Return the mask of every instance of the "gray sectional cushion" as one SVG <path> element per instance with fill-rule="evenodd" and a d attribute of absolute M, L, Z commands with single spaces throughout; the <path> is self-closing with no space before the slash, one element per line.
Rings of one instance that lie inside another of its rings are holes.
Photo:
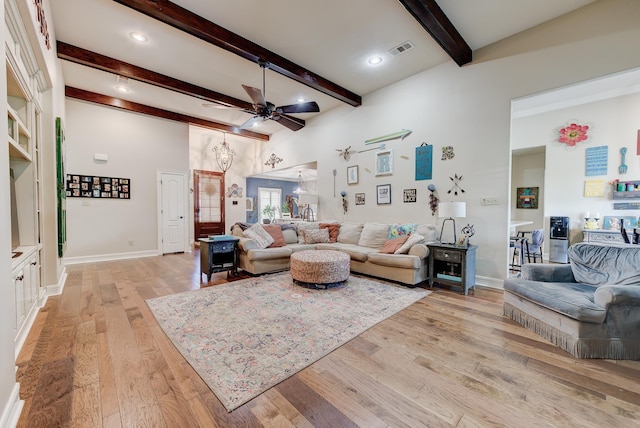
<path fill-rule="evenodd" d="M 615 246 L 607 245 L 596 245 L 588 243 L 581 243 L 570 246 L 568 252 L 571 268 L 576 281 L 586 284 L 593 285 L 617 284 L 636 285 L 640 286 L 640 245 Z"/>
<path fill-rule="evenodd" d="M 546 308 L 583 322 L 598 323 L 604 322 L 607 312 L 606 308 L 601 307 L 594 303 L 594 294 L 597 287 L 579 283 L 566 283 L 534 281 L 521 279 L 508 279 L 504 281 L 504 289 L 512 293 L 535 303 Z"/>

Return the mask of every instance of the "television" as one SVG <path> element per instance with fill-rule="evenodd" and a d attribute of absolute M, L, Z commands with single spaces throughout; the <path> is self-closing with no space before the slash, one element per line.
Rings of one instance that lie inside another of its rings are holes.
<path fill-rule="evenodd" d="M 18 222 L 18 218 L 16 196 L 14 174 L 13 169 L 10 169 L 10 193 L 11 215 L 11 239 L 12 251 L 13 251 L 20 246 L 20 242 Z"/>

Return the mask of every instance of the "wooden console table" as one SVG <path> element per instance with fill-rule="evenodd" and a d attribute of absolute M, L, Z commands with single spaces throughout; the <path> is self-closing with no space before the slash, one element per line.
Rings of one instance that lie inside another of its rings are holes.
<path fill-rule="evenodd" d="M 429 243 L 429 270 L 430 274 L 429 285 L 431 288 L 435 282 L 447 285 L 451 285 L 461 287 L 466 296 L 470 288 L 476 289 L 475 278 L 476 252 L 477 246 L 473 245 L 469 245 L 465 247 L 460 247 L 453 245 L 433 243 Z"/>

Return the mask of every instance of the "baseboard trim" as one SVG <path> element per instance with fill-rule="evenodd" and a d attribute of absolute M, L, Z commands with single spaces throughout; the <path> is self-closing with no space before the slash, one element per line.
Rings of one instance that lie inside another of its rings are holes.
<path fill-rule="evenodd" d="M 476 276 L 476 285 L 491 288 L 502 290 L 503 290 L 503 284 L 504 280 L 496 278 L 480 276 Z"/>
<path fill-rule="evenodd" d="M 65 265 L 70 265 L 86 263 L 99 262 L 109 261 L 138 258 L 147 257 L 158 256 L 159 254 L 157 250 L 148 250 L 150 251 L 145 251 L 125 253 L 120 253 L 99 255 L 65 258 L 64 261 Z"/>
<path fill-rule="evenodd" d="M 2 412 L 2 416 L 0 418 L 0 427 L 13 427 L 17 426 L 24 404 L 24 401 L 20 399 L 19 394 L 20 385 L 17 381 L 13 387 L 10 395 L 8 399 Z"/>

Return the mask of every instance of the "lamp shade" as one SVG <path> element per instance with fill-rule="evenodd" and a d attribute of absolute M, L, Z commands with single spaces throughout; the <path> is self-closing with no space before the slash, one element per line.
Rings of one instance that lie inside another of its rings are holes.
<path fill-rule="evenodd" d="M 438 207 L 438 213 L 439 217 L 454 218 L 466 218 L 466 202 L 441 202 Z"/>
<path fill-rule="evenodd" d="M 301 193 L 299 196 L 299 204 L 302 205 L 317 205 L 318 203 L 318 195 L 316 194 L 311 194 Z"/>

